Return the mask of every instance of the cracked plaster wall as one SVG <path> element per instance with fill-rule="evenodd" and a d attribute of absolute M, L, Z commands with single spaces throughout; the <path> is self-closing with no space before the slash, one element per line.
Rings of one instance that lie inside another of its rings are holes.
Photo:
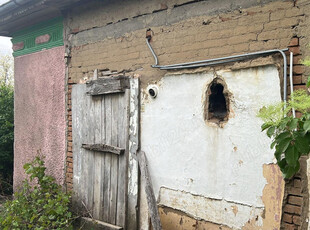
<path fill-rule="evenodd" d="M 158 83 L 159 89 L 158 96 L 154 99 L 147 97 L 145 92 L 142 102 L 141 127 L 141 147 L 146 153 L 155 194 L 160 205 L 181 211 L 195 218 L 226 226 L 233 229 L 241 229 L 250 221 L 252 226 L 266 229 L 279 228 L 283 195 L 283 182 L 280 171 L 273 164 L 273 152 L 269 149 L 270 141 L 260 129 L 262 121 L 256 117 L 258 111 L 263 105 L 281 101 L 279 75 L 277 67 L 269 66 L 245 69 L 236 71 L 226 70 L 184 74 L 168 74 Z M 231 105 L 229 119 L 223 128 L 205 122 L 203 114 L 205 100 L 204 96 L 208 85 L 216 77 L 220 77 L 224 80 L 231 95 L 230 100 Z M 265 167 L 275 167 L 275 171 L 270 174 L 264 174 Z M 268 183 L 273 184 L 268 194 L 264 194 L 264 190 Z M 267 212 L 271 217 L 271 222 L 265 223 Z M 272 182 L 269 178 L 273 173 L 276 179 Z M 272 207 L 273 211 L 268 211 Z"/>

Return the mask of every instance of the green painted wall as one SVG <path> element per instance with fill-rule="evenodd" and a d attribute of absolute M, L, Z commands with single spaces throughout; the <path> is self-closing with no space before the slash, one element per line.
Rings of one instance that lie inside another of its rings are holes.
<path fill-rule="evenodd" d="M 24 42 L 24 47 L 19 50 L 13 51 L 13 55 L 14 57 L 32 53 L 51 48 L 63 45 L 63 18 L 56 18 L 51 20 L 44 22 L 38 24 L 17 32 L 12 36 L 12 41 L 13 45 L 19 43 Z M 35 41 L 37 37 L 46 34 L 50 34 L 50 39 L 48 42 L 41 44 L 36 44 Z"/>

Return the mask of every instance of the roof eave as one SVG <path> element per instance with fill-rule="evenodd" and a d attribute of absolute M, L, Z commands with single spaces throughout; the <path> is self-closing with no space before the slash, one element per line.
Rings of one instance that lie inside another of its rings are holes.
<path fill-rule="evenodd" d="M 51 19 L 57 17 L 62 16 L 63 12 L 71 6 L 81 1 L 82 0 L 22 0 L 18 0 L 12 1 L 12 0 L 0 6 L 0 36 L 6 36 L 10 37 L 16 32 L 27 27 L 31 26 L 43 21 Z"/>

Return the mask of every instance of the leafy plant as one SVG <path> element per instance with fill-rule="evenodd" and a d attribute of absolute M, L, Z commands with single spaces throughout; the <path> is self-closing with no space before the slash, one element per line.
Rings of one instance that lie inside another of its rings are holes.
<path fill-rule="evenodd" d="M 310 97 L 306 91 L 302 90 L 298 90 L 293 93 L 287 104 L 281 103 L 268 106 L 261 109 L 258 115 L 264 122 L 261 129 L 266 131 L 267 136 L 273 140 L 273 141 L 270 147 L 275 150 L 274 154 L 278 164 L 285 178 L 291 178 L 300 168 L 299 158 L 303 155 L 307 155 L 310 151 Z M 302 112 L 303 115 L 299 118 L 295 118 L 291 115 L 287 115 L 292 108 Z"/>
<path fill-rule="evenodd" d="M 25 179 L 21 190 L 14 194 L 14 200 L 7 201 L 4 206 L 4 210 L 0 214 L 0 229 L 7 230 L 15 229 L 16 230 L 32 229 L 39 230 L 62 229 L 72 229 L 72 222 L 73 218 L 72 214 L 69 210 L 70 199 L 70 195 L 63 192 L 61 186 L 56 183 L 54 178 L 45 174 L 44 161 L 37 156 L 33 161 L 24 165 L 25 172 L 29 175 L 29 179 Z"/>
<path fill-rule="evenodd" d="M 0 193 L 5 194 L 12 194 L 12 188 L 11 183 L 12 185 L 13 165 L 13 153 L 14 131 L 14 90 L 12 86 L 0 82 L 0 160 L 1 158 L 0 165 Z"/>
<path fill-rule="evenodd" d="M 11 55 L 6 54 L 8 55 L 1 55 L 0 58 L 0 82 L 5 84 L 8 85 L 13 85 L 14 78 L 13 76 L 14 68 L 13 61 L 14 63 L 13 56 Z"/>

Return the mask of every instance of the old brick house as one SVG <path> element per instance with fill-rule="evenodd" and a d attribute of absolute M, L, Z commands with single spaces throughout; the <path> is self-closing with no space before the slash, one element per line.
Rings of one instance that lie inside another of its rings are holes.
<path fill-rule="evenodd" d="M 0 35 L 12 37 L 15 60 L 15 142 L 14 187 L 18 187 L 23 178 L 22 165 L 33 158 L 39 149 L 46 157 L 46 164 L 49 171 L 67 190 L 73 190 L 75 205 L 89 212 L 93 218 L 112 229 L 150 229 L 147 196 L 144 187 L 149 183 L 139 174 L 136 155 L 140 149 L 145 152 L 163 229 L 281 229 L 308 229 L 308 186 L 307 159 L 302 160 L 301 172 L 288 182 L 284 182 L 281 174 L 274 162 L 273 153 L 269 148 L 270 142 L 260 130 L 261 121 L 255 115 L 262 105 L 286 99 L 291 89 L 305 89 L 307 72 L 299 61 L 310 54 L 307 44 L 310 40 L 310 0 L 249 0 L 245 1 L 231 0 L 212 1 L 166 0 L 159 1 L 143 0 L 122 1 L 82 0 L 26 0 L 22 1 L 10 1 L 0 7 Z M 289 80 L 286 71 L 285 57 L 289 61 L 289 52 L 293 52 L 293 85 Z"/>

